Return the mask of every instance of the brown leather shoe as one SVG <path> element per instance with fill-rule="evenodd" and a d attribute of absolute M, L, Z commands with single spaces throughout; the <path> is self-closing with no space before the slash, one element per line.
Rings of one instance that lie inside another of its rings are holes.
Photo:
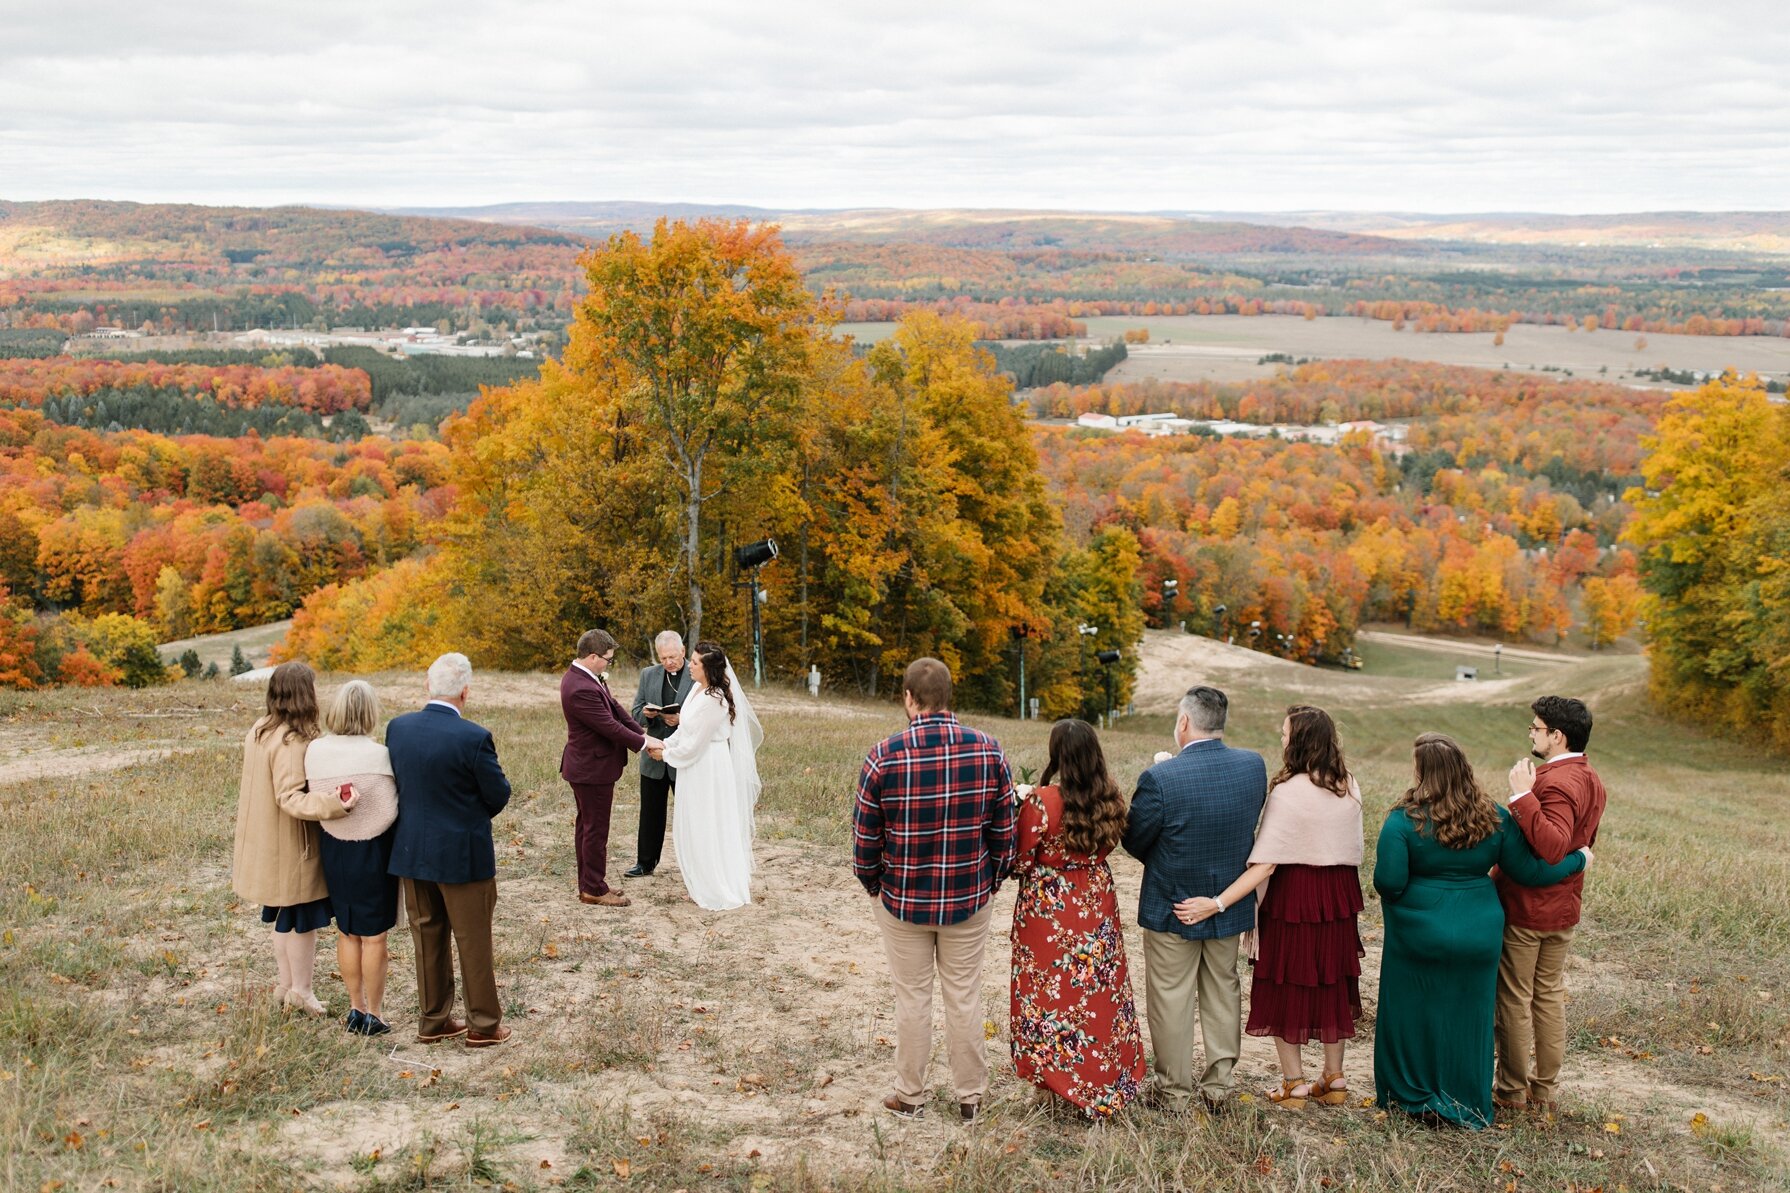
<path fill-rule="evenodd" d="M 591 895 L 580 891 L 578 898 L 581 902 L 588 905 L 619 907 L 631 906 L 631 899 L 613 890 L 602 895 Z"/>
<path fill-rule="evenodd" d="M 500 1045 L 507 1041 L 512 1036 L 512 1029 L 505 1025 L 499 1025 L 493 1033 L 489 1035 L 468 1031 L 466 1035 L 465 1044 L 466 1048 L 479 1048 Z"/>
<path fill-rule="evenodd" d="M 434 1044 L 466 1034 L 468 1030 L 468 1026 L 463 1020 L 449 1019 L 445 1030 L 439 1033 L 427 1034 L 419 1032 L 417 1042 L 424 1044 Z"/>
<path fill-rule="evenodd" d="M 900 1117 L 911 1119 L 917 1119 L 922 1116 L 924 1109 L 924 1103 L 914 1104 L 907 1103 L 892 1094 L 883 1101 L 883 1106 L 890 1111 Z"/>

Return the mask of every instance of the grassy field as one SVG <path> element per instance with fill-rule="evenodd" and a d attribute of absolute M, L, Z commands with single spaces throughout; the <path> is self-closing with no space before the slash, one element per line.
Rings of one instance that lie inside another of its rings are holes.
<path fill-rule="evenodd" d="M 697 1189 L 1751 1189 L 1790 1186 L 1784 1134 L 1790 1111 L 1790 777 L 1780 761 L 1670 725 L 1643 707 L 1639 658 L 1610 656 L 1547 669 L 1532 682 L 1588 697 L 1599 717 L 1591 751 L 1613 795 L 1569 974 L 1571 1035 L 1563 1113 L 1555 1122 L 1513 1121 L 1481 1134 L 1431 1130 L 1365 1106 L 1295 1116 L 1247 1099 L 1218 1119 L 1140 1109 L 1093 1128 L 1038 1110 L 1006 1061 L 1006 931 L 991 940 L 984 985 L 995 1084 L 983 1122 L 963 1129 L 943 1101 L 920 1123 L 898 1123 L 881 1111 L 894 1033 L 880 943 L 849 869 L 849 791 L 865 747 L 901 722 L 892 706 L 768 692 L 755 906 L 718 916 L 689 905 L 674 870 L 626 886 L 636 905 L 622 913 L 574 901 L 570 795 L 555 773 L 562 732 L 553 676 L 478 676 L 469 713 L 493 728 L 516 795 L 499 822 L 498 969 L 516 1040 L 486 1052 L 417 1046 L 410 941 L 396 932 L 388 1014 L 397 1031 L 376 1044 L 271 1007 L 263 991 L 272 971 L 257 911 L 232 897 L 228 874 L 241 735 L 258 710 L 259 691 L 201 682 L 142 692 L 0 694 L 0 746 L 43 762 L 44 776 L 0 785 L 0 1188 Z M 1271 753 L 1283 705 L 1314 698 L 1337 713 L 1369 804 L 1369 840 L 1407 778 L 1411 737 L 1430 728 L 1459 735 L 1492 786 L 1523 747 L 1527 688 L 1304 670 L 1213 645 L 1234 705 L 1232 741 Z M 1113 767 L 1127 786 L 1169 734 L 1167 708 L 1155 707 L 1105 734 Z M 1345 1065 L 1356 1091 L 1369 1095 L 1380 916 L 1370 899 L 1364 989 L 1370 1012 Z M 1018 766 L 1040 767 L 1046 725 L 970 717 L 1002 738 Z M 1136 989 L 1142 982 L 1134 861 L 1115 859 Z M 1268 1084 L 1272 1051 L 1250 1039 L 1238 1075 L 1245 1092 Z M 388 715 L 421 703 L 416 677 L 383 676 Z M 317 991 L 338 1015 L 347 1009 L 325 935 Z M 611 871 L 631 857 L 635 808 L 618 804 Z M 1011 883 L 997 899 L 996 924 L 1011 915 Z"/>
<path fill-rule="evenodd" d="M 1714 337 L 1613 331 L 1568 332 L 1564 327 L 1518 324 L 1507 330 L 1504 344 L 1495 344 L 1493 333 L 1422 333 L 1393 329 L 1390 322 L 1338 315 L 1309 321 L 1292 315 L 1109 316 L 1084 319 L 1089 337 L 1110 341 L 1133 329 L 1148 329 L 1151 342 L 1131 347 L 1129 358 L 1106 376 L 1109 383 L 1147 380 L 1233 382 L 1274 375 L 1284 364 L 1258 362 L 1269 353 L 1315 359 L 1402 359 L 1490 369 L 1507 368 L 1657 387 L 1659 383 L 1636 376 L 1639 370 L 1668 366 L 1672 369 L 1715 372 L 1728 368 L 1781 380 L 1790 374 L 1790 341 L 1780 337 Z M 870 345 L 894 333 L 894 323 L 841 324 L 840 331 Z"/>

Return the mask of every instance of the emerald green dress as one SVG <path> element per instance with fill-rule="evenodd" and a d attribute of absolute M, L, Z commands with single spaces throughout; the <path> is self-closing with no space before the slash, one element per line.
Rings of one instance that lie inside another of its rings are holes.
<path fill-rule="evenodd" d="M 1374 1070 L 1378 1105 L 1417 1114 L 1431 1113 L 1476 1130 L 1491 1124 L 1494 1063 L 1494 1003 L 1505 916 L 1489 872 L 1494 865 L 1523 886 L 1549 886 L 1583 870 L 1585 859 L 1577 850 L 1552 867 L 1537 859 L 1506 809 L 1499 808 L 1500 830 L 1471 848 L 1450 849 L 1417 832 L 1403 809 L 1392 810 L 1379 836 L 1373 882 L 1382 899 L 1385 926 L 1375 1036 Z"/>

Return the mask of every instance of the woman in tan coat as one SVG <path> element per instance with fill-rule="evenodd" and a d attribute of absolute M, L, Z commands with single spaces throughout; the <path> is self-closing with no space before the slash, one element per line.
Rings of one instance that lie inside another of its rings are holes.
<path fill-rule="evenodd" d="M 344 801 L 332 790 L 308 791 L 304 760 L 309 741 L 318 735 L 318 708 L 313 671 L 302 662 L 287 662 L 274 669 L 267 688 L 266 713 L 247 734 L 236 824 L 232 881 L 237 896 L 262 905 L 262 922 L 273 925 L 272 937 L 278 973 L 275 996 L 286 1005 L 319 1015 L 325 1010 L 312 991 L 317 929 L 330 923 L 331 913 L 314 822 L 344 816 L 353 807 L 354 797 Z"/>

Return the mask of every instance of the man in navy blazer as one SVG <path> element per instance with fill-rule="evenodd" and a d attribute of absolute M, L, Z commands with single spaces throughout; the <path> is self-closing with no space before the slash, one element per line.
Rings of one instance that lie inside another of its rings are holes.
<path fill-rule="evenodd" d="M 631 900 L 606 882 L 607 853 L 615 784 L 626 770 L 629 752 L 661 746 L 663 741 L 646 733 L 609 689 L 605 673 L 617 654 L 618 643 L 606 630 L 592 629 L 580 636 L 575 648 L 575 657 L 560 681 L 562 711 L 567 727 L 567 738 L 559 771 L 572 788 L 576 808 L 575 831 L 579 900 L 588 905 L 629 907 Z"/>
<path fill-rule="evenodd" d="M 471 683 L 472 667 L 464 654 L 448 653 L 437 659 L 428 670 L 429 701 L 422 710 L 394 718 L 387 726 L 386 741 L 400 798 L 389 872 L 402 878 L 418 969 L 419 1043 L 433 1043 L 463 1035 L 468 1048 L 502 1044 L 512 1032 L 504 1026 L 493 966 L 492 922 L 496 899 L 495 854 L 490 821 L 506 807 L 511 789 L 499 762 L 490 731 L 462 716 Z M 454 1019 L 453 949 L 457 944 L 467 1012 L 466 1020 Z"/>
<path fill-rule="evenodd" d="M 1227 747 L 1222 739 L 1229 701 L 1219 689 L 1201 686 L 1190 689 L 1180 702 L 1175 729 L 1178 752 L 1140 775 L 1131 806 L 1122 846 L 1145 865 L 1137 919 L 1145 934 L 1146 1000 L 1159 1092 L 1176 1105 L 1193 1097 L 1193 1032 L 1196 1009 L 1202 1030 L 1205 1064 L 1198 1085 L 1209 1109 L 1218 1109 L 1231 1087 L 1231 1074 L 1241 1050 L 1241 988 L 1237 970 L 1240 934 L 1254 926 L 1255 894 L 1198 923 L 1188 922 L 1194 897 L 1216 898 L 1245 871 L 1267 792 L 1267 769 L 1259 753 Z"/>

